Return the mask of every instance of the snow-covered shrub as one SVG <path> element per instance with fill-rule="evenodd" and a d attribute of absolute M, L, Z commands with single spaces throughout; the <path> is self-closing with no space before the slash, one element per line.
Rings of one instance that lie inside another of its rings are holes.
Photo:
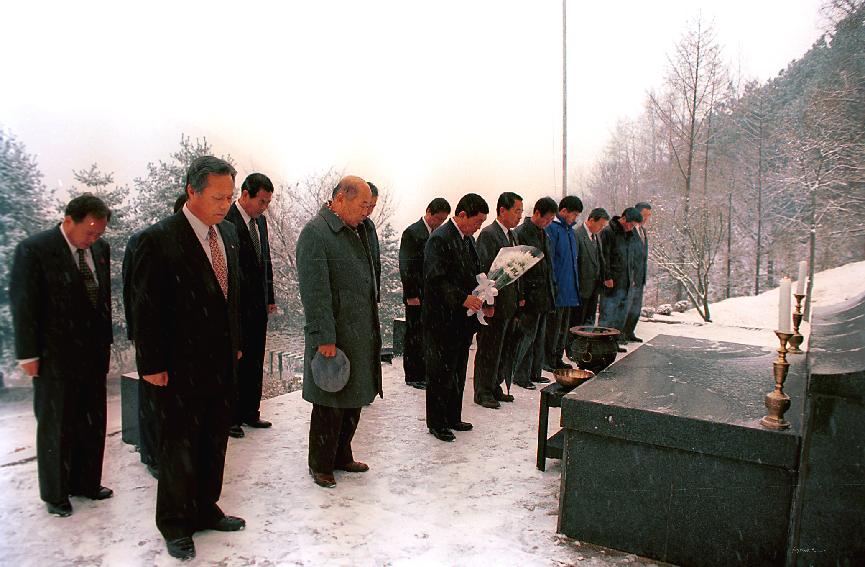
<path fill-rule="evenodd" d="M 692 307 L 690 302 L 686 300 L 682 300 L 675 303 L 674 308 L 676 312 L 683 313 Z"/>
<path fill-rule="evenodd" d="M 673 306 L 669 304 L 663 304 L 658 306 L 656 310 L 656 314 L 668 316 L 672 314 L 673 310 Z"/>
<path fill-rule="evenodd" d="M 645 318 L 651 319 L 655 313 L 655 308 L 651 307 L 642 307 L 641 312 L 641 316 Z"/>

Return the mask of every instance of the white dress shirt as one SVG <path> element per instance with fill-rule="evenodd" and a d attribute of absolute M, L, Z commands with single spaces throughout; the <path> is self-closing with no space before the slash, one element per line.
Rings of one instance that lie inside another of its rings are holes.
<path fill-rule="evenodd" d="M 243 219 L 248 230 L 249 228 L 249 224 L 252 219 L 247 213 L 241 204 L 237 200 L 235 203 Z M 258 241 L 261 242 L 261 236 L 258 225 L 257 220 L 254 224 L 255 230 L 258 237 Z"/>
<path fill-rule="evenodd" d="M 205 224 L 188 209 L 188 205 L 186 204 L 181 208 L 191 226 L 203 249 L 207 257 L 209 262 L 213 265 L 208 234 L 210 227 Z M 214 227 L 217 243 L 221 251 L 223 256 L 226 260 L 226 271 L 228 267 L 225 246 L 218 227 Z"/>

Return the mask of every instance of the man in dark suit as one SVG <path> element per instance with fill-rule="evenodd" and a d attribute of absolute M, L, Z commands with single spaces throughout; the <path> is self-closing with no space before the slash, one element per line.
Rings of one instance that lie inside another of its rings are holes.
<path fill-rule="evenodd" d="M 141 462 L 146 465 L 148 471 L 154 478 L 158 479 L 158 431 L 159 420 L 155 412 L 155 387 L 141 378 L 139 372 L 138 391 L 139 453 Z M 131 274 L 134 263 L 134 256 L 142 231 L 138 231 L 129 238 L 124 254 L 122 266 L 123 299 L 128 341 L 134 341 L 133 324 L 133 287 Z M 187 200 L 185 192 L 174 203 L 173 212 L 177 213 Z"/>
<path fill-rule="evenodd" d="M 514 366 L 514 383 L 528 389 L 534 389 L 533 382 L 549 382 L 540 375 L 545 357 L 545 342 L 546 322 L 548 314 L 555 309 L 555 287 L 552 262 L 552 253 L 545 229 L 554 219 L 558 210 L 557 204 L 551 197 L 543 197 L 536 202 L 531 217 L 526 217 L 523 222 L 515 231 L 520 244 L 532 246 L 543 252 L 544 257 L 521 277 L 523 294 L 526 303 L 517 315 L 516 330 L 516 352 Z"/>
<path fill-rule="evenodd" d="M 263 370 L 268 318 L 276 309 L 273 284 L 273 273 L 270 252 L 267 221 L 264 215 L 271 201 L 274 189 L 271 179 L 260 173 L 253 173 L 246 178 L 241 187 L 241 196 L 230 208 L 225 218 L 234 224 L 239 238 L 240 286 L 240 313 L 243 357 L 238 363 L 236 411 L 234 423 L 229 430 L 229 435 L 236 438 L 245 437 L 241 424 L 256 428 L 269 428 L 273 424 L 260 418 L 260 404 L 262 392 Z"/>
<path fill-rule="evenodd" d="M 646 227 L 652 215 L 652 208 L 650 204 L 645 202 L 636 203 L 634 207 L 640 214 L 643 220 L 636 225 L 633 231 L 636 238 L 632 239 L 632 244 L 635 248 L 635 256 L 636 268 L 634 285 L 631 291 L 632 296 L 629 301 L 629 307 L 623 330 L 624 337 L 627 341 L 641 343 L 642 339 L 635 336 L 635 328 L 638 322 L 642 310 L 644 290 L 647 278 L 649 248 Z"/>
<path fill-rule="evenodd" d="M 430 234 L 446 220 L 451 211 L 449 203 L 444 198 L 435 198 L 430 202 L 423 217 L 405 229 L 402 235 L 399 250 L 399 265 L 403 291 L 403 300 L 405 307 L 406 328 L 404 341 L 403 364 L 406 384 L 419 389 L 426 389 L 426 383 L 423 350 L 423 328 L 421 324 L 423 281 L 424 247 Z"/>
<path fill-rule="evenodd" d="M 237 531 L 245 526 L 245 520 L 225 515 L 217 504 L 221 493 L 228 431 L 233 419 L 236 361 L 241 355 L 239 300 L 239 242 L 233 223 L 223 221 L 233 199 L 235 170 L 229 163 L 209 155 L 194 159 L 187 170 L 186 185 L 188 200 L 181 211 L 146 229 L 141 235 L 133 260 L 133 326 L 138 367 L 142 378 L 160 389 L 156 393 L 156 411 L 161 417 L 156 524 L 165 539 L 170 556 L 188 560 L 196 555 L 192 535 L 201 530 Z"/>
<path fill-rule="evenodd" d="M 513 396 L 502 391 L 500 384 L 505 380 L 505 376 L 512 377 L 514 353 L 513 340 L 509 341 L 508 347 L 503 349 L 506 337 L 513 339 L 515 320 L 519 299 L 519 281 L 502 288 L 494 300 L 495 312 L 494 316 L 486 319 L 487 325 L 480 327 L 477 336 L 477 348 L 474 366 L 474 402 L 486 408 L 495 409 L 500 408 L 500 402 L 513 402 Z M 512 192 L 504 192 L 498 198 L 496 220 L 481 231 L 477 241 L 477 247 L 482 272 L 489 273 L 492 262 L 502 248 L 516 246 L 518 242 L 512 231 L 521 221 L 523 210 L 523 202 L 520 196 Z"/>
<path fill-rule="evenodd" d="M 598 234 L 609 221 L 609 215 L 604 208 L 595 208 L 590 212 L 586 221 L 578 226 L 575 230 L 578 247 L 578 263 L 579 287 L 581 299 L 579 307 L 573 310 L 574 316 L 571 321 L 571 326 L 594 325 L 597 309 L 599 295 L 603 288 L 603 255 L 600 249 L 600 241 Z"/>
<path fill-rule="evenodd" d="M 52 515 L 66 517 L 72 513 L 69 495 L 99 500 L 111 497 L 113 491 L 101 485 L 106 422 L 106 383 L 112 335 L 109 244 L 101 239 L 112 213 L 99 197 L 86 193 L 71 200 L 66 207 L 64 220 L 58 226 L 25 239 L 16 247 L 10 279 L 9 291 L 15 338 L 16 356 L 24 373 L 33 379 L 35 416 L 37 420 L 37 458 L 40 495 Z"/>
<path fill-rule="evenodd" d="M 482 300 L 471 293 L 477 285 L 476 277 L 481 271 L 473 236 L 481 227 L 489 211 L 487 203 L 477 194 L 469 193 L 461 198 L 455 209 L 455 215 L 432 233 L 426 243 L 424 253 L 424 287 L 422 309 L 422 321 L 424 332 L 426 375 L 426 422 L 430 432 L 441 441 L 455 441 L 452 430 L 469 431 L 473 426 L 461 420 L 462 402 L 470 345 L 479 324 L 476 317 L 467 315 L 467 309 L 478 311 L 484 309 L 485 316 L 493 316 L 493 308 L 484 308 Z"/>

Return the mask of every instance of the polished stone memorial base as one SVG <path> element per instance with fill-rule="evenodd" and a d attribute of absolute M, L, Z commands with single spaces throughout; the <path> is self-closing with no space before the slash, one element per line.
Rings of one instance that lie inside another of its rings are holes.
<path fill-rule="evenodd" d="M 565 433 L 558 531 L 573 538 L 669 562 L 688 565 L 783 565 L 786 557 L 791 506 L 796 485 L 804 383 L 803 360 L 793 360 L 785 389 L 794 401 L 787 415 L 793 426 L 785 431 L 767 430 L 758 421 L 767 413 L 762 400 L 773 384 L 772 369 L 775 351 L 752 346 L 660 335 L 568 395 L 562 400 L 562 423 Z"/>

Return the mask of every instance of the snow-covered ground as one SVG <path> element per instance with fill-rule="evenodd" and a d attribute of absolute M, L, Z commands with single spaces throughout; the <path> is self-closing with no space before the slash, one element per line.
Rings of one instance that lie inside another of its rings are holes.
<path fill-rule="evenodd" d="M 491 411 L 473 404 L 470 379 L 464 398 L 464 419 L 474 423 L 474 431 L 458 434 L 456 443 L 440 443 L 425 431 L 423 392 L 404 386 L 400 359 L 384 367 L 385 397 L 364 410 L 354 444 L 355 456 L 372 466 L 366 474 L 337 473 L 338 487 L 329 490 L 315 486 L 308 476 L 306 462 L 309 406 L 296 391 L 263 402 L 263 417 L 275 423 L 271 430 L 247 430 L 246 439 L 230 439 L 221 507 L 228 513 L 246 518 L 247 530 L 237 533 L 202 532 L 195 537 L 198 556 L 191 564 L 228 566 L 327 565 L 491 565 L 538 566 L 652 563 L 643 559 L 577 542 L 556 534 L 560 463 L 550 459 L 545 473 L 535 469 L 539 392 L 514 387 L 516 402 Z M 109 423 L 103 482 L 115 490 L 114 498 L 99 503 L 73 498 L 74 515 L 65 519 L 48 516 L 38 496 L 34 443 L 35 423 L 29 403 L 10 401 L 0 414 L 0 523 L 5 531 L 0 539 L 0 566 L 80 566 L 175 565 L 154 525 L 156 482 L 147 475 L 134 450 L 120 441 L 119 398 L 109 398 Z M 713 305 L 713 323 L 700 325 L 698 316 L 687 313 L 668 318 L 679 323 L 640 322 L 636 334 L 647 340 L 660 333 L 760 345 L 773 350 L 777 342 L 771 331 L 776 321 L 777 290 L 759 296 L 733 299 Z M 815 306 L 828 305 L 865 291 L 865 261 L 818 274 Z M 560 415 L 554 408 L 550 420 L 553 431 Z"/>

